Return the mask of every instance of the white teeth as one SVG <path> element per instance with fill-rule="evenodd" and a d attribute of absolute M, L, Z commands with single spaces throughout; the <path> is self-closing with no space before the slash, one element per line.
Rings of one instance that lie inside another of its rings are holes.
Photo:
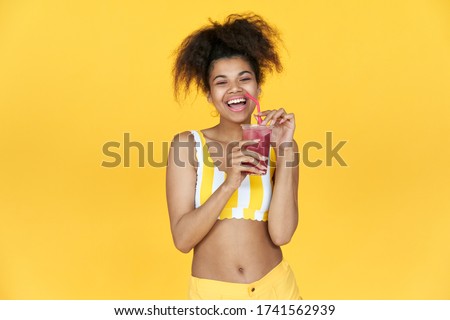
<path fill-rule="evenodd" d="M 245 103 L 246 101 L 246 100 L 242 98 L 237 98 L 239 99 L 233 99 L 228 101 L 227 103 L 230 104 Z"/>

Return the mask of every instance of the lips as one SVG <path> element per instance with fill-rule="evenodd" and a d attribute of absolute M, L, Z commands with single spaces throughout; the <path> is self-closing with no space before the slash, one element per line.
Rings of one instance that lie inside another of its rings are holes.
<path fill-rule="evenodd" d="M 246 107 L 247 99 L 244 97 L 234 97 L 230 99 L 226 102 L 226 104 L 230 111 L 237 112 L 239 112 L 245 109 Z"/>

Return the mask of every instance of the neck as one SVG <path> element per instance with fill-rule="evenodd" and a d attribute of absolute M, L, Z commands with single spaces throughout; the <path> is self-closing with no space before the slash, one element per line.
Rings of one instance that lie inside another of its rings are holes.
<path fill-rule="evenodd" d="M 238 141 L 242 139 L 242 133 L 241 123 L 237 123 L 228 121 L 221 118 L 219 124 L 215 127 L 217 131 L 216 131 L 219 136 L 226 142 L 234 141 Z M 250 123 L 250 118 L 243 122 L 242 123 L 242 124 L 249 123 Z"/>

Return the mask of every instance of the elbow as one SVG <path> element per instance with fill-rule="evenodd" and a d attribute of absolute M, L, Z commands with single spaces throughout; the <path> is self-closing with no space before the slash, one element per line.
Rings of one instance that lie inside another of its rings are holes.
<path fill-rule="evenodd" d="M 181 252 L 186 254 L 190 252 L 191 251 L 193 247 L 187 244 L 186 241 L 181 241 L 178 239 L 174 239 L 174 243 L 176 248 Z"/>
<path fill-rule="evenodd" d="M 290 242 L 292 237 L 288 235 L 284 234 L 285 235 L 282 234 L 278 235 L 271 235 L 271 239 L 274 244 L 279 247 L 287 244 Z"/>
<path fill-rule="evenodd" d="M 269 233 L 271 240 L 274 244 L 275 245 L 279 247 L 288 244 L 291 240 L 294 234 L 297 227 L 297 220 L 290 225 L 288 226 L 272 225 L 272 229 L 270 223 L 269 226 Z"/>

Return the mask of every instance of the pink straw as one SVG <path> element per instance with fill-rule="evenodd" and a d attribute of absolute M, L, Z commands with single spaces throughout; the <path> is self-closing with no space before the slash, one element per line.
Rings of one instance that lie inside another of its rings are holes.
<path fill-rule="evenodd" d="M 257 99 L 248 93 L 245 93 L 245 96 L 250 99 L 254 102 L 255 102 L 257 109 L 258 113 L 262 112 L 260 110 L 260 105 Z M 257 118 L 258 124 L 261 125 L 262 121 L 261 117 L 258 114 Z"/>

